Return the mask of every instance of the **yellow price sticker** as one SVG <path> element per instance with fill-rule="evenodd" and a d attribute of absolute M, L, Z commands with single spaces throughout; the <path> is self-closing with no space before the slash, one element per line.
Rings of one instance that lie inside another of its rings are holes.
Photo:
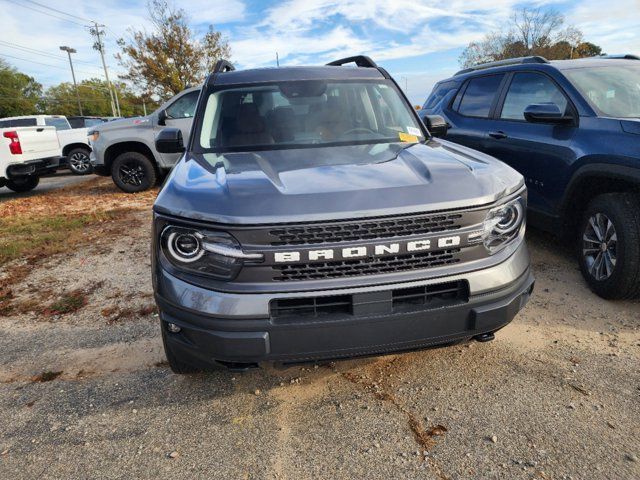
<path fill-rule="evenodd" d="M 400 141 L 405 142 L 411 142 L 416 143 L 418 142 L 418 138 L 417 136 L 408 134 L 403 132 L 398 133 Z"/>

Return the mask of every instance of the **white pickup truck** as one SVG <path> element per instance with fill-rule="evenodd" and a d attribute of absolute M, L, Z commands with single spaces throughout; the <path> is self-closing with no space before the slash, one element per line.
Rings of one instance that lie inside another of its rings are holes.
<path fill-rule="evenodd" d="M 55 128 L 50 126 L 0 128 L 0 187 L 5 186 L 16 192 L 25 192 L 33 189 L 38 185 L 40 175 L 54 171 L 58 166 L 61 150 Z"/>
<path fill-rule="evenodd" d="M 88 129 L 84 128 L 72 129 L 71 125 L 66 117 L 61 115 L 30 115 L 28 116 L 23 116 L 0 118 L 0 128 L 35 126 L 50 126 L 55 127 L 62 152 L 61 165 L 66 163 L 73 174 L 81 175 L 91 173 L 92 169 L 89 159 L 91 148 L 88 142 Z"/>

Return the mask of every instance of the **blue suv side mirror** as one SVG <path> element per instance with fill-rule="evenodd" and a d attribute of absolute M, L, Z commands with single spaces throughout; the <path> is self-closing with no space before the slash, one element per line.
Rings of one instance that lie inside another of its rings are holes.
<path fill-rule="evenodd" d="M 524 113 L 525 120 L 532 123 L 553 123 L 557 124 L 573 122 L 573 117 L 570 115 L 565 115 L 555 103 L 541 103 L 539 104 L 531 104 L 525 108 Z"/>

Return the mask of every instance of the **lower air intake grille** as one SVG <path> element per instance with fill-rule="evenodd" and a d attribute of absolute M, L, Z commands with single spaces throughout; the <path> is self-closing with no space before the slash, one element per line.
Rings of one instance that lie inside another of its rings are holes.
<path fill-rule="evenodd" d="M 469 294 L 469 286 L 467 281 L 460 280 L 452 282 L 407 288 L 354 294 L 288 299 L 276 299 L 271 302 L 270 309 L 271 317 L 275 323 L 292 323 L 319 320 L 329 321 L 350 318 L 357 316 L 370 316 L 430 310 L 460 305 L 468 302 Z M 366 309 L 361 308 L 365 301 Z"/>
<path fill-rule="evenodd" d="M 451 306 L 458 304 L 467 303 L 469 296 L 469 291 L 468 282 L 464 281 L 457 281 L 440 284 L 415 287 L 393 290 L 392 297 L 393 311 L 398 312 L 429 309 Z"/>
<path fill-rule="evenodd" d="M 385 274 L 402 271 L 428 268 L 452 264 L 460 262 L 460 249 L 449 249 L 442 251 L 400 255 L 385 257 L 350 260 L 294 265 L 286 265 L 274 267 L 276 272 L 274 276 L 274 281 L 290 281 L 313 280 L 366 275 Z"/>
<path fill-rule="evenodd" d="M 314 297 L 298 299 L 280 299 L 272 301 L 271 306 L 271 317 L 280 319 L 304 317 L 314 317 L 312 318 L 347 315 L 350 315 L 352 311 L 352 299 L 351 295 L 335 295 L 337 296 Z"/>

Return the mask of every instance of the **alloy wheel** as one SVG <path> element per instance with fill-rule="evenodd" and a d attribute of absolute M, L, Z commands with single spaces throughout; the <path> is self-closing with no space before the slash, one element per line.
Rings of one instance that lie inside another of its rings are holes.
<path fill-rule="evenodd" d="M 69 158 L 69 164 L 76 172 L 80 173 L 84 173 L 89 171 L 90 167 L 90 161 L 89 157 L 86 153 L 80 152 L 74 152 Z"/>
<path fill-rule="evenodd" d="M 137 186 L 141 185 L 145 177 L 145 172 L 143 166 L 136 162 L 132 161 L 130 162 L 126 162 L 121 165 L 119 169 L 119 176 L 123 183 L 132 185 Z"/>
<path fill-rule="evenodd" d="M 617 235 L 615 227 L 612 221 L 604 213 L 596 213 L 589 218 L 583 236 L 582 252 L 589 274 L 598 281 L 602 281 L 607 279 L 612 275 L 616 265 L 617 257 Z"/>

